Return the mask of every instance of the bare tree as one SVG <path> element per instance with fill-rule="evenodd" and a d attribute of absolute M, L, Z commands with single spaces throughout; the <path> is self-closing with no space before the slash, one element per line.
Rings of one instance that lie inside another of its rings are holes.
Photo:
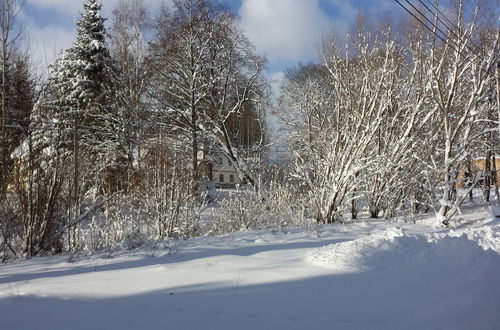
<path fill-rule="evenodd" d="M 129 163 L 140 170 L 141 148 L 144 132 L 149 124 L 147 113 L 147 95 L 149 78 L 151 75 L 146 64 L 146 57 L 148 49 L 147 36 L 151 31 L 152 27 L 148 11 L 143 0 L 122 0 L 114 10 L 111 18 L 112 24 L 110 32 L 111 41 L 110 46 L 110 51 L 118 69 L 117 99 L 119 103 L 122 126 Z"/>
<path fill-rule="evenodd" d="M 157 23 L 157 37 L 151 48 L 152 63 L 158 88 L 154 91 L 155 97 L 161 105 L 172 127 L 172 132 L 178 136 L 178 140 L 189 144 L 194 193 L 197 193 L 196 182 L 200 181 L 199 164 L 201 159 L 209 154 L 211 145 L 215 145 L 218 150 L 224 153 L 243 178 L 257 188 L 257 182 L 241 160 L 231 141 L 231 136 L 227 126 L 228 120 L 236 114 L 240 114 L 252 104 L 257 104 L 262 98 L 262 79 L 263 60 L 255 54 L 249 42 L 238 29 L 235 17 L 227 11 L 217 7 L 204 0 L 184 0 L 175 2 L 175 10 L 170 14 L 165 8 Z"/>
<path fill-rule="evenodd" d="M 352 41 L 346 52 L 333 40 L 323 53 L 324 63 L 324 72 L 319 77 L 303 81 L 299 86 L 299 92 L 287 107 L 288 111 L 293 111 L 290 117 L 294 119 L 295 133 L 292 140 L 296 165 L 295 174 L 309 196 L 311 201 L 311 208 L 318 222 L 330 223 L 342 219 L 345 204 L 353 198 L 351 193 L 359 186 L 358 181 L 364 177 L 373 159 L 371 152 L 373 144 L 385 124 L 385 119 L 390 111 L 394 111 L 392 101 L 395 97 L 397 74 L 398 58 L 394 42 L 384 41 L 378 36 L 360 33 Z"/>
<path fill-rule="evenodd" d="M 1 99 L 0 110 L 1 114 L 0 131 L 0 200 L 4 199 L 6 186 L 9 181 L 9 175 L 12 165 L 10 161 L 10 154 L 16 146 L 15 137 L 20 135 L 21 131 L 15 128 L 23 118 L 16 114 L 21 111 L 15 108 L 13 97 L 14 81 L 12 74 L 17 63 L 21 65 L 22 61 L 19 49 L 19 42 L 22 36 L 22 27 L 17 19 L 23 2 L 19 0 L 3 0 L 0 4 L 0 41 L 1 45 L 0 54 L 1 86 L 0 94 Z M 24 66 L 27 65 L 25 61 Z"/>
<path fill-rule="evenodd" d="M 485 109 L 485 100 L 488 96 L 489 88 L 494 82 L 494 76 L 488 72 L 494 65 L 500 41 L 500 31 L 492 35 L 488 46 L 483 53 L 471 53 L 472 41 L 477 32 L 477 9 L 471 21 L 467 21 L 464 17 L 463 1 L 458 1 L 457 6 L 455 30 L 450 32 L 447 43 L 440 45 L 437 39 L 430 46 L 427 66 L 431 84 L 427 87 L 433 103 L 429 106 L 438 114 L 437 119 L 441 125 L 439 138 L 441 142 L 441 164 L 438 168 L 442 178 L 441 186 L 442 190 L 439 199 L 440 206 L 437 215 L 441 222 L 447 225 L 459 206 L 462 199 L 456 194 L 456 180 L 459 166 L 466 156 L 473 142 L 479 137 L 488 133 L 489 129 L 483 130 L 479 124 Z"/>

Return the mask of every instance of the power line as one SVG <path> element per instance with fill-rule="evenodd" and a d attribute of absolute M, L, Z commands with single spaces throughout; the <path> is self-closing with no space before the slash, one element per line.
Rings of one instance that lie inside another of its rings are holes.
<path fill-rule="evenodd" d="M 440 23 L 446 27 L 449 32 L 450 32 L 468 48 L 474 55 L 478 56 L 474 49 L 471 48 L 460 36 L 456 34 L 454 30 L 456 29 L 458 32 L 458 26 L 457 26 L 444 15 L 438 7 L 433 4 L 430 0 L 426 1 L 431 4 L 436 11 L 437 9 L 437 13 L 436 13 L 429 8 L 422 0 L 419 0 L 420 3 L 437 19 Z M 440 14 L 451 24 L 453 28 L 451 28 L 440 18 L 439 14 Z M 470 42 L 477 48 L 481 51 L 479 47 L 472 42 L 472 39 Z"/>
<path fill-rule="evenodd" d="M 418 14 L 431 24 L 432 28 L 433 27 L 442 34 L 445 38 L 447 38 L 447 43 L 450 41 L 453 42 L 454 46 L 457 49 L 461 48 L 460 47 L 460 45 L 456 42 L 455 41 L 448 38 L 447 37 L 447 34 L 443 31 L 423 13 L 417 8 L 408 0 L 405 0 Z M 434 31 L 432 32 L 436 35 L 438 34 Z"/>
<path fill-rule="evenodd" d="M 398 4 L 422 25 L 434 35 L 453 50 L 460 56 L 467 60 L 469 59 L 470 55 L 466 55 L 461 51 L 460 51 L 454 46 L 449 43 L 450 40 L 452 42 L 460 48 L 460 46 L 455 42 L 447 37 L 445 33 L 437 26 L 431 21 L 419 10 L 408 0 L 404 0 L 412 7 L 423 17 L 430 22 L 432 27 L 436 28 L 438 30 L 444 35 L 445 39 L 435 31 L 432 29 L 420 19 L 409 9 L 398 0 L 395 0 Z M 472 52 L 477 58 L 479 56 L 473 52 Z M 458 38 L 466 45 L 467 43 Z"/>
<path fill-rule="evenodd" d="M 458 30 L 458 26 L 456 26 L 454 22 L 453 22 L 445 15 L 441 11 L 434 3 L 429 0 L 426 1 L 433 7 L 433 8 L 445 18 L 447 22 L 451 24 L 452 26 L 453 27 Z M 421 2 L 423 4 L 421 0 L 418 1 Z M 425 4 L 424 5 L 425 7 Z"/>
<path fill-rule="evenodd" d="M 432 33 L 456 52 L 459 53 L 456 49 L 452 46 L 442 37 L 436 33 L 416 16 L 398 0 L 395 0 L 398 4 L 414 18 L 422 25 Z M 409 0 L 405 0 L 407 1 Z"/>

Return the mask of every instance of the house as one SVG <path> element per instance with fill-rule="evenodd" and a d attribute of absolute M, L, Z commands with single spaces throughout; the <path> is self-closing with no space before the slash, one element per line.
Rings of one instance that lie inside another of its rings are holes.
<path fill-rule="evenodd" d="M 7 183 L 7 193 L 14 193 L 16 189 L 16 184 L 26 188 L 29 178 L 28 164 L 29 159 L 30 151 L 29 139 L 25 139 L 22 143 L 13 150 L 10 156 L 11 166 L 10 170 L 12 171 L 11 181 Z"/>
<path fill-rule="evenodd" d="M 479 172 L 483 172 L 486 166 L 486 162 L 485 158 L 478 158 L 472 160 L 468 162 L 464 162 L 460 167 L 457 179 L 458 184 L 457 184 L 459 188 L 467 187 L 467 181 L 472 180 Z M 493 171 L 493 161 L 495 161 L 496 169 L 496 174 L 497 184 L 500 185 L 500 157 L 496 157 L 495 159 L 491 159 L 490 168 Z M 480 186 L 484 184 L 484 178 L 481 178 L 479 182 Z M 494 182 L 490 183 L 494 185 Z"/>
<path fill-rule="evenodd" d="M 240 184 L 239 176 L 235 168 L 231 164 L 228 158 L 222 153 L 219 152 L 214 155 L 213 159 L 212 172 L 212 179 L 215 184 L 219 187 L 230 188 L 234 188 L 238 184 Z"/>

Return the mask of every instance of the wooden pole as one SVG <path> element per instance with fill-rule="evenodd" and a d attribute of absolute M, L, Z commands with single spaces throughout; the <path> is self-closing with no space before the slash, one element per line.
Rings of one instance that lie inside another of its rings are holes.
<path fill-rule="evenodd" d="M 499 133 L 498 137 L 500 140 L 500 59 L 497 63 L 496 73 L 497 89 L 497 101 L 498 119 L 498 130 L 499 128 L 498 135 Z"/>
<path fill-rule="evenodd" d="M 495 192 L 497 204 L 499 204 L 500 206 L 500 195 L 498 181 L 498 168 L 496 165 L 496 160 L 499 153 L 500 155 L 500 150 L 497 150 L 499 146 L 498 147 L 498 143 L 500 140 L 500 60 L 498 61 L 497 62 L 496 74 L 497 88 L 497 99 L 498 121 L 498 129 L 497 140 L 496 138 L 497 144 L 495 150 L 494 148 L 493 167 L 494 174 L 493 178 L 495 181 Z"/>

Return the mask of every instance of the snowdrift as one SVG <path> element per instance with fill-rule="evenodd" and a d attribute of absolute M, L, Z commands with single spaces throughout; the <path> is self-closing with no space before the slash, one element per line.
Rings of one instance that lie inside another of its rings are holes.
<path fill-rule="evenodd" d="M 452 231 L 447 234 L 408 235 L 402 229 L 390 228 L 355 240 L 333 244 L 313 250 L 305 257 L 308 263 L 325 267 L 343 272 L 353 272 L 377 270 L 409 270 L 424 269 L 433 270 L 440 274 L 445 268 L 464 274 L 473 268 L 475 274 L 483 272 L 489 273 L 494 272 L 500 273 L 499 255 L 495 252 L 500 246 L 500 225 L 494 225 L 459 231 Z"/>
<path fill-rule="evenodd" d="M 165 242 L 132 250 L 126 249 L 101 256 L 93 255 L 76 259 L 67 255 L 21 260 L 0 266 L 0 317 L 3 329 L 78 330 L 98 329 L 119 330 L 144 328 L 159 329 L 377 329 L 497 329 L 500 321 L 500 221 L 492 221 L 488 215 L 479 217 L 476 212 L 467 227 L 451 230 L 441 229 L 410 223 L 369 222 L 347 225 L 336 224 L 317 228 L 312 232 L 298 228 L 284 232 L 277 230 L 247 231 L 219 237 L 205 237 Z"/>

